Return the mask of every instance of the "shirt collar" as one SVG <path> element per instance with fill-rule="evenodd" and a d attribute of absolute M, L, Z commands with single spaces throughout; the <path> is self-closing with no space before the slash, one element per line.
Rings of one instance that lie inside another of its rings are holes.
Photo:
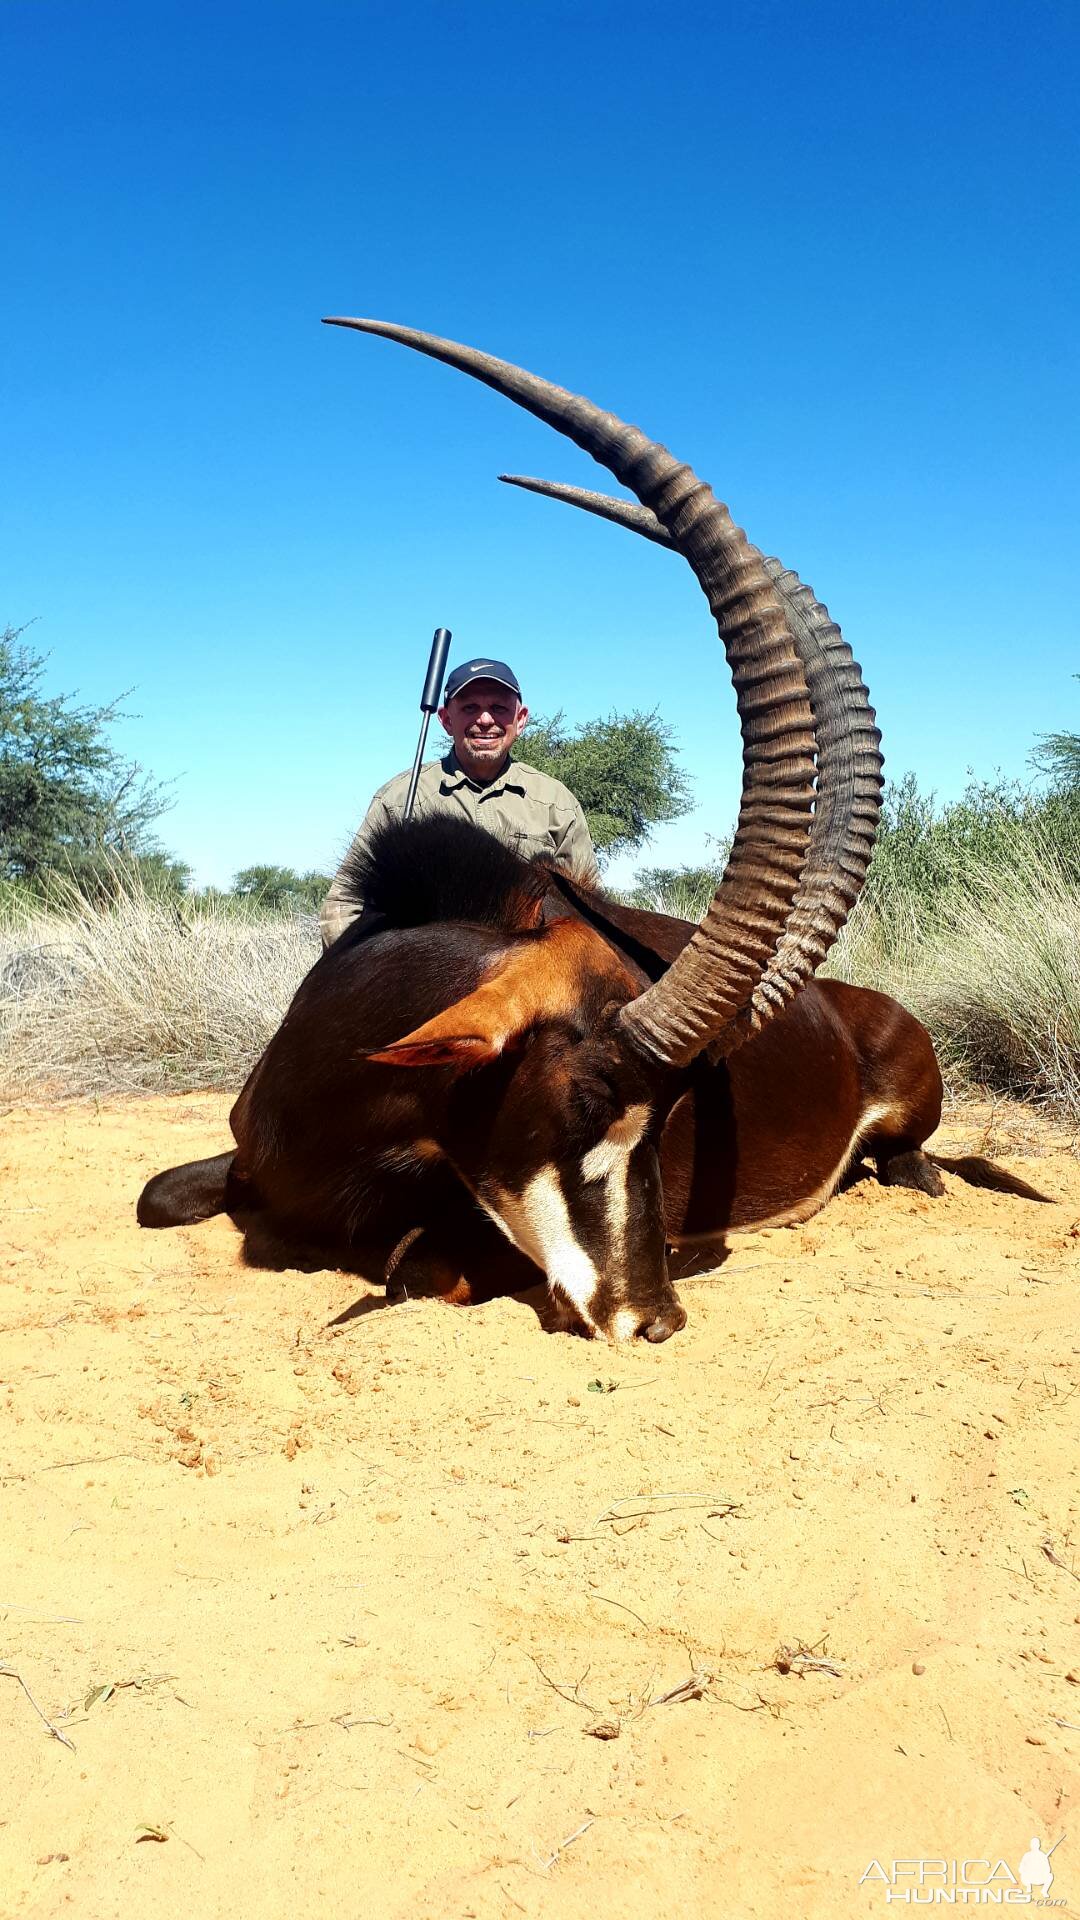
<path fill-rule="evenodd" d="M 455 752 L 452 748 L 441 760 L 443 775 L 441 786 L 443 791 L 456 791 L 464 785 L 479 795 L 504 791 L 509 787 L 522 794 L 527 792 L 521 769 L 509 755 L 498 775 L 491 782 L 481 783 L 474 780 L 460 765 Z"/>

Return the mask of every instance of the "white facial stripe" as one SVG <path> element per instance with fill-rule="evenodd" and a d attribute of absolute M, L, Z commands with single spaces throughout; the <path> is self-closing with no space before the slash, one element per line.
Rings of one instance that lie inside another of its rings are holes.
<path fill-rule="evenodd" d="M 627 1226 L 629 1214 L 629 1152 L 627 1152 L 622 1166 L 608 1177 L 605 1194 L 607 1219 L 609 1259 L 614 1270 L 619 1273 L 625 1269 Z"/>
<path fill-rule="evenodd" d="M 604 1180 L 608 1236 L 609 1263 L 615 1272 L 622 1271 L 626 1255 L 626 1241 L 629 1212 L 629 1166 L 631 1155 L 643 1136 L 650 1118 L 650 1109 L 645 1103 L 631 1105 L 613 1125 L 603 1139 L 584 1156 L 581 1165 L 582 1177 L 589 1182 Z"/>
<path fill-rule="evenodd" d="M 650 1109 L 645 1103 L 630 1105 L 599 1142 L 584 1155 L 581 1164 L 582 1177 L 588 1182 L 605 1178 L 621 1164 L 625 1165 L 644 1133 L 650 1117 Z"/>
<path fill-rule="evenodd" d="M 593 1259 L 576 1238 L 558 1172 L 551 1165 L 534 1175 L 519 1195 L 500 1188 L 483 1202 L 508 1238 L 546 1272 L 550 1284 L 569 1299 L 582 1319 L 595 1330 L 593 1305 L 601 1277 Z M 629 1162 L 649 1123 L 652 1111 L 645 1102 L 630 1106 L 580 1162 L 581 1177 L 588 1183 L 603 1183 L 607 1231 L 606 1261 L 610 1278 L 624 1273 L 629 1207 Z M 639 1316 L 629 1310 L 620 1310 L 617 1321 L 620 1339 L 636 1332 Z"/>
<path fill-rule="evenodd" d="M 592 1260 L 575 1238 L 557 1172 L 549 1166 L 533 1177 L 519 1196 L 500 1190 L 490 1204 L 508 1237 L 538 1263 L 552 1284 L 568 1297 L 590 1328 L 597 1325 L 590 1310 L 601 1278 Z"/>

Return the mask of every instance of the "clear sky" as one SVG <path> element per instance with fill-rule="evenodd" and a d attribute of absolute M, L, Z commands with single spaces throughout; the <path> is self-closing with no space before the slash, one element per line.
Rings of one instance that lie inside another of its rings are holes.
<path fill-rule="evenodd" d="M 913 768 L 944 796 L 960 791 L 968 768 L 1021 774 L 1035 733 L 1080 722 L 1076 625 L 1079 9 L 1042 0 L 765 0 L 760 4 L 372 4 L 343 0 L 1 0 L 4 294 L 0 305 L 5 491 L 1 620 L 34 626 L 51 685 L 98 702 L 135 688 L 117 744 L 178 786 L 162 838 L 212 882 L 257 859 L 331 870 L 374 788 L 412 759 L 426 651 L 437 623 L 454 629 L 453 660 L 489 650 L 516 663 L 532 707 L 582 720 L 618 708 L 658 706 L 694 776 L 698 811 L 656 835 L 648 861 L 692 860 L 733 819 L 740 777 L 734 703 L 708 611 L 684 562 L 621 531 L 495 484 L 500 469 L 606 485 L 598 467 L 503 400 L 393 345 L 318 325 L 323 313 L 375 314 L 453 336 L 529 366 L 638 422 L 709 479 L 756 543 L 797 569 L 841 621 L 876 699 L 891 774 Z"/>

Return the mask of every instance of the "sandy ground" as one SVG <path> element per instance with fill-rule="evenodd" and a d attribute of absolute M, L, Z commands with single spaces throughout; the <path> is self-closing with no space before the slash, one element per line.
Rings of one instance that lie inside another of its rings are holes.
<path fill-rule="evenodd" d="M 1032 1121 L 1017 1170 L 1058 1197 L 1046 1208 L 949 1184 L 940 1203 L 861 1180 L 806 1227 L 742 1239 L 718 1272 L 682 1287 L 690 1326 L 668 1345 L 620 1350 L 542 1331 L 529 1297 L 460 1310 L 431 1299 L 392 1308 L 355 1277 L 247 1269 L 227 1220 L 157 1235 L 136 1229 L 132 1203 L 149 1172 L 224 1146 L 226 1100 L 205 1096 L 9 1113 L 0 1123 L 0 1785 L 0 1911 L 4 1916 L 293 1915 L 596 1917 L 884 1913 L 888 1902 L 868 1863 L 975 1857 L 1017 1865 L 1033 1834 L 1056 1850 L 1053 1897 L 1080 1903 L 1080 1165 Z M 970 1114 L 946 1138 L 953 1152 L 979 1145 Z"/>

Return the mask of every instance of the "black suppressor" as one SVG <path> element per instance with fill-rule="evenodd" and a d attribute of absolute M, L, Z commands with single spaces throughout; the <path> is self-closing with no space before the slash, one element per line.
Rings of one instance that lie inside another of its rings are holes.
<path fill-rule="evenodd" d="M 431 715 L 437 710 L 452 636 L 450 630 L 441 627 L 435 630 L 420 704 L 423 716 L 419 738 L 411 774 L 403 818 L 409 821 L 413 811 L 422 761 Z"/>

